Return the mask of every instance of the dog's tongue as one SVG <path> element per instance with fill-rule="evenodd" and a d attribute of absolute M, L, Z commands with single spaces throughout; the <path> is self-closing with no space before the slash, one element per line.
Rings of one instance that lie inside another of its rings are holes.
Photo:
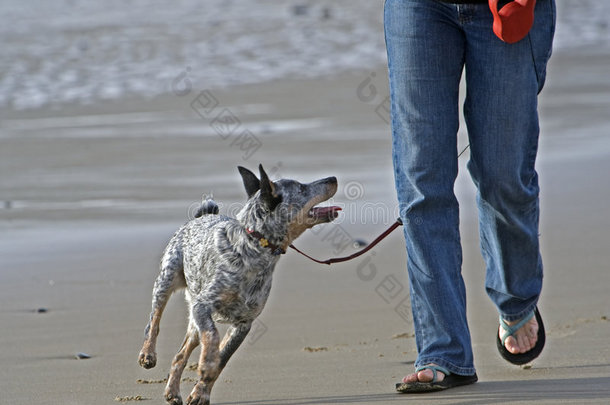
<path fill-rule="evenodd" d="M 321 218 L 321 217 L 336 218 L 338 214 L 338 211 L 342 211 L 341 207 L 335 206 L 326 206 L 324 207 L 316 207 L 312 208 L 313 213 L 312 211 L 314 217 Z"/>

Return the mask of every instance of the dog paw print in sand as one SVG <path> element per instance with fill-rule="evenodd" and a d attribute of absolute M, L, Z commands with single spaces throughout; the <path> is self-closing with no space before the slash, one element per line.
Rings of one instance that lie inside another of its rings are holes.
<path fill-rule="evenodd" d="M 303 351 L 312 353 L 317 352 L 329 351 L 328 347 L 312 347 L 308 346 L 303 348 Z"/>
<path fill-rule="evenodd" d="M 402 333 L 393 335 L 391 338 L 392 340 L 399 339 L 403 339 L 414 338 L 416 334 L 409 332 L 406 333 Z"/>
<path fill-rule="evenodd" d="M 146 398 L 140 395 L 135 395 L 137 396 L 119 396 L 115 397 L 115 401 L 118 402 L 122 402 L 139 401 L 143 401 L 148 400 L 151 398 Z"/>
<path fill-rule="evenodd" d="M 609 317 L 605 315 L 601 315 L 600 317 L 592 318 L 578 318 L 568 323 L 556 325 L 549 330 L 547 330 L 547 335 L 558 338 L 564 338 L 573 335 L 577 332 L 579 327 L 588 324 L 595 324 L 608 322 Z"/>
<path fill-rule="evenodd" d="M 162 379 L 149 379 L 151 380 L 143 379 L 137 379 L 136 382 L 138 384 L 164 384 L 169 380 L 166 378 Z M 183 377 L 180 382 L 195 382 L 199 381 L 195 378 L 189 377 Z"/>
<path fill-rule="evenodd" d="M 136 383 L 139 384 L 163 384 L 167 382 L 167 378 L 163 379 L 151 380 L 144 379 L 140 379 L 136 380 Z"/>

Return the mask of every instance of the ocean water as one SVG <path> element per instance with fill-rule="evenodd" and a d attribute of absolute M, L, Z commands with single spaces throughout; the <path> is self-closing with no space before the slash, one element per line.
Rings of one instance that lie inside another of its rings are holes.
<path fill-rule="evenodd" d="M 68 103 L 90 104 L 100 100 L 114 100 L 128 95 L 148 97 L 171 92 L 178 94 L 187 87 L 204 88 L 263 82 L 281 78 L 317 77 L 335 72 L 373 67 L 386 62 L 382 25 L 383 0 L 291 0 L 282 2 L 270 0 L 180 0 L 170 1 L 148 0 L 3 0 L 0 5 L 0 107 L 21 110 Z M 610 30 L 608 26 L 610 2 L 594 0 L 558 0 L 559 13 L 556 47 L 565 48 L 587 45 L 598 45 L 610 48 Z"/>

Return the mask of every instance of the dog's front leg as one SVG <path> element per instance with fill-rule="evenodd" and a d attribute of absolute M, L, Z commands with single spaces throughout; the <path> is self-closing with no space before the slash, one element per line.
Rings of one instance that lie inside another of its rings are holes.
<path fill-rule="evenodd" d="M 225 335 L 220 345 L 220 369 L 223 370 L 229 359 L 234 353 L 244 340 L 248 334 L 251 328 L 251 322 L 247 323 L 243 323 L 230 326 Z"/>
<path fill-rule="evenodd" d="M 199 330 L 200 339 L 202 346 L 198 367 L 199 380 L 191 392 L 187 400 L 187 405 L 210 405 L 210 396 L 212 388 L 221 371 L 220 364 L 219 335 L 211 316 L 209 306 L 202 303 L 198 303 L 193 306 L 192 313 L 193 318 Z"/>

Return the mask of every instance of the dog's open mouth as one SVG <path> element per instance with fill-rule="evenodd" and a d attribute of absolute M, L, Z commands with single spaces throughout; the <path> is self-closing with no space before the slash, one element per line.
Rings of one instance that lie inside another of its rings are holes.
<path fill-rule="evenodd" d="M 322 207 L 314 207 L 309 210 L 308 214 L 311 218 L 319 220 L 331 221 L 338 217 L 338 212 L 342 210 L 341 207 L 335 206 L 326 206 Z"/>

